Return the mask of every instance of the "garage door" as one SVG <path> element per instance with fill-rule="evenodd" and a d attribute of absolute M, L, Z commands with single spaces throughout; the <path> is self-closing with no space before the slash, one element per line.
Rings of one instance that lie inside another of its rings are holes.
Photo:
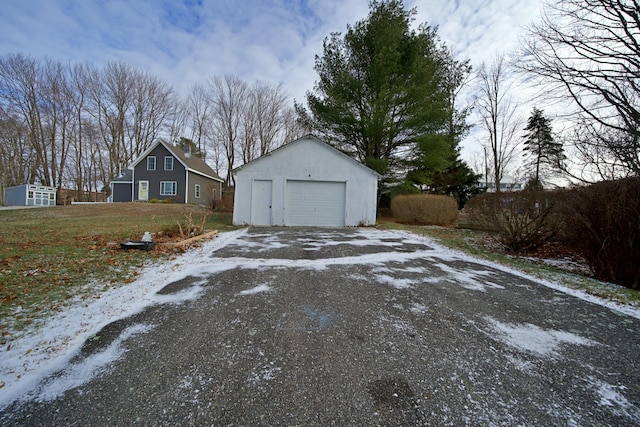
<path fill-rule="evenodd" d="M 346 182 L 306 181 L 288 180 L 286 184 L 285 207 L 285 225 L 292 226 L 310 226 L 341 227 L 345 226 L 345 194 Z"/>

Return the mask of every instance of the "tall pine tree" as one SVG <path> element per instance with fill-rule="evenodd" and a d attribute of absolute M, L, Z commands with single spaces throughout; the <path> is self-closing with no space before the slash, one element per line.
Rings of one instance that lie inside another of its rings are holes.
<path fill-rule="evenodd" d="M 533 175 L 527 184 L 527 188 L 538 189 L 542 188 L 541 174 L 546 166 L 559 171 L 565 158 L 562 144 L 555 142 L 552 133 L 551 120 L 544 116 L 543 111 L 534 107 L 531 115 L 528 120 L 524 136 L 524 155 L 531 160 L 526 164 L 533 169 Z"/>
<path fill-rule="evenodd" d="M 416 10 L 405 10 L 402 1 L 393 0 L 375 1 L 371 3 L 368 18 L 348 27 L 346 34 L 334 33 L 324 41 L 323 55 L 316 57 L 315 69 L 319 77 L 312 92 L 307 93 L 308 111 L 299 105 L 295 106 L 302 121 L 332 144 L 383 175 L 383 183 L 397 183 L 405 179 L 407 170 L 414 170 L 420 179 L 429 181 L 434 173 L 443 172 L 451 165 L 456 153 L 449 125 L 453 112 L 449 98 L 452 82 L 462 82 L 449 74 L 466 72 L 451 68 L 452 64 L 462 68 L 468 65 L 455 62 L 433 28 L 423 25 L 414 30 L 409 25 Z"/>

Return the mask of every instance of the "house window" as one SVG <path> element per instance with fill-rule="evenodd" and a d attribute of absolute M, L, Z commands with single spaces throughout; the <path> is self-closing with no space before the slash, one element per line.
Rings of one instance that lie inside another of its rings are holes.
<path fill-rule="evenodd" d="M 156 157 L 154 156 L 148 156 L 147 159 L 147 170 L 152 171 L 156 170 Z"/>
<path fill-rule="evenodd" d="M 175 196 L 177 192 L 177 185 L 176 181 L 161 181 L 160 184 L 160 195 L 165 196 Z"/>
<path fill-rule="evenodd" d="M 195 186 L 195 196 L 196 198 L 200 198 L 201 196 L 200 194 L 201 190 L 200 186 L 201 185 L 197 184 Z"/>
<path fill-rule="evenodd" d="M 164 158 L 164 170 L 170 171 L 173 170 L 173 157 L 169 156 L 168 156 Z"/>

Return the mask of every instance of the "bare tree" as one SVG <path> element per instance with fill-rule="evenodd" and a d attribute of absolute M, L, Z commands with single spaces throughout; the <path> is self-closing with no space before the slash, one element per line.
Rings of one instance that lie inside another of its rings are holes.
<path fill-rule="evenodd" d="M 64 178 L 71 141 L 71 127 L 73 126 L 75 97 L 68 81 L 68 69 L 61 62 L 49 59 L 45 59 L 42 69 L 42 85 L 40 93 L 42 113 L 40 119 L 44 135 L 43 163 L 42 169 L 51 185 L 61 189 L 65 183 Z"/>
<path fill-rule="evenodd" d="M 133 157 L 127 150 L 126 137 L 127 115 L 131 106 L 131 99 L 133 95 L 133 69 L 125 63 L 109 62 L 104 69 L 92 75 L 89 98 L 90 102 L 89 111 L 96 123 L 100 132 L 102 140 L 108 153 L 109 162 L 108 163 L 107 176 L 112 177 L 123 167 L 132 161 Z"/>
<path fill-rule="evenodd" d="M 248 92 L 248 85 L 242 80 L 237 77 L 230 75 L 226 75 L 223 77 L 216 76 L 210 79 L 212 109 L 213 127 L 215 131 L 217 140 L 222 145 L 226 160 L 226 185 L 234 185 L 232 173 L 236 160 L 236 152 L 238 146 L 244 110 Z"/>
<path fill-rule="evenodd" d="M 311 133 L 313 130 L 305 126 L 298 118 L 298 114 L 293 106 L 288 106 L 283 112 L 281 118 L 283 125 L 281 133 L 282 133 L 282 140 L 284 144 L 300 138 Z"/>
<path fill-rule="evenodd" d="M 259 107 L 254 100 L 255 92 L 252 87 L 249 92 L 243 111 L 242 126 L 242 137 L 240 143 L 240 150 L 242 154 L 242 159 L 243 163 L 248 163 L 259 156 L 258 149 L 258 131 Z"/>
<path fill-rule="evenodd" d="M 131 75 L 133 91 L 130 110 L 131 114 L 126 123 L 128 142 L 127 155 L 136 158 L 151 146 L 154 141 L 165 131 L 174 111 L 173 106 L 176 101 L 174 97 L 173 90 L 168 84 L 146 73 L 135 71 Z"/>
<path fill-rule="evenodd" d="M 25 132 L 33 157 L 29 163 L 28 182 L 33 183 L 41 175 L 38 171 L 45 162 L 43 155 L 43 149 L 44 145 L 39 98 L 39 92 L 41 84 L 40 77 L 41 72 L 39 62 L 33 58 L 20 54 L 10 54 L 0 60 L 0 100 L 6 115 L 19 121 L 24 127 Z M 42 184 L 50 185 L 49 181 Z"/>
<path fill-rule="evenodd" d="M 640 82 L 640 2 L 636 0 L 557 0 L 546 5 L 540 23 L 530 26 L 522 41 L 522 56 L 517 66 L 523 71 L 537 76 L 546 86 L 546 95 L 550 98 L 569 99 L 575 107 L 576 125 L 586 125 L 589 129 L 577 131 L 583 136 L 590 134 L 589 140 L 578 140 L 580 151 L 589 153 L 590 158 L 596 149 L 601 152 L 592 159 L 607 162 L 607 170 L 624 168 L 623 174 L 640 175 Z M 600 167 L 595 162 L 591 166 Z"/>
<path fill-rule="evenodd" d="M 257 82 L 253 88 L 235 76 L 214 77 L 205 85 L 195 85 L 184 99 L 177 99 L 171 87 L 155 77 L 121 62 L 113 62 L 100 69 L 87 64 L 66 65 L 51 59 L 35 59 L 18 53 L 0 58 L 0 184 L 4 187 L 22 182 L 39 183 L 77 189 L 79 199 L 85 191 L 102 191 L 111 179 L 133 160 L 141 155 L 159 137 L 177 141 L 190 133 L 199 152 L 210 153 L 216 171 L 226 173 L 227 183 L 233 185 L 232 169 L 241 161 L 250 161 L 276 147 L 299 129 L 295 125 L 291 108 L 286 105 L 288 98 L 281 85 Z"/>
<path fill-rule="evenodd" d="M 507 71 L 503 55 L 494 58 L 490 64 L 483 63 L 477 72 L 478 84 L 478 93 L 475 104 L 482 119 L 482 125 L 487 136 L 485 156 L 490 163 L 485 169 L 493 174 L 496 191 L 500 191 L 500 184 L 507 169 L 514 158 L 519 139 L 517 134 L 521 121 L 517 112 L 517 105 L 509 95 L 510 86 L 507 81 Z"/>
<path fill-rule="evenodd" d="M 267 153 L 278 146 L 278 142 L 282 140 L 285 123 L 284 119 L 288 106 L 289 98 L 282 84 L 275 85 L 266 82 L 256 81 L 254 85 L 249 89 L 247 102 L 244 109 L 242 145 L 241 149 L 244 163 L 248 162 Z"/>
<path fill-rule="evenodd" d="M 200 84 L 196 84 L 189 89 L 186 97 L 185 106 L 189 124 L 191 131 L 191 135 L 190 139 L 195 143 L 197 148 L 200 153 L 205 153 L 204 159 L 206 156 L 206 147 L 210 141 L 211 135 L 212 105 L 210 101 L 210 95 L 207 86 Z"/>
<path fill-rule="evenodd" d="M 176 103 L 172 88 L 164 82 L 124 63 L 107 63 L 101 71 L 93 73 L 90 80 L 87 107 L 101 134 L 109 159 L 107 170 L 107 180 L 114 176 L 121 169 L 150 147 L 152 143 L 162 135 L 170 132 Z"/>
<path fill-rule="evenodd" d="M 88 182 L 85 179 L 85 154 L 89 149 L 85 135 L 85 124 L 89 123 L 89 118 L 86 112 L 86 102 L 90 83 L 91 67 L 89 64 L 78 64 L 71 67 L 69 71 L 69 98 L 73 100 L 73 105 L 74 123 L 71 129 L 71 141 L 73 153 L 72 159 L 73 165 L 73 172 L 70 181 L 74 182 L 78 198 Z"/>
<path fill-rule="evenodd" d="M 170 141 L 177 141 L 182 137 L 187 134 L 189 128 L 188 123 L 190 119 L 189 114 L 187 101 L 183 98 L 177 97 L 174 101 L 171 108 L 172 110 L 170 121 L 167 125 L 167 134 L 166 139 Z"/>
<path fill-rule="evenodd" d="M 151 145 L 157 139 L 170 133 L 177 121 L 174 115 L 179 109 L 172 88 L 162 81 L 124 63 L 110 63 L 101 70 L 88 65 L 66 65 L 52 59 L 36 59 L 20 54 L 11 54 L 0 58 L 0 117 L 2 148 L 0 154 L 3 167 L 2 174 L 3 186 L 22 176 L 21 181 L 61 187 L 74 187 L 78 192 L 102 190 L 113 176 Z"/>
<path fill-rule="evenodd" d="M 603 149 L 601 142 L 602 127 L 589 118 L 577 118 L 577 125 L 568 127 L 561 134 L 564 145 L 573 147 L 571 168 L 564 168 L 563 173 L 573 180 L 587 184 L 602 180 L 613 180 L 630 174 L 627 162 L 616 156 L 612 156 L 608 150 Z M 616 133 L 621 133 L 611 130 L 609 138 L 624 144 L 625 138 L 630 136 L 624 134 L 614 137 Z M 633 153 L 629 151 L 628 155 L 640 156 L 640 150 Z"/>
<path fill-rule="evenodd" d="M 257 123 L 257 131 L 260 151 L 259 154 L 261 156 L 271 151 L 279 137 L 282 137 L 282 131 L 285 125 L 284 117 L 289 107 L 289 97 L 282 84 L 273 85 L 271 84 L 257 82 L 254 88 L 253 101 L 256 105 Z"/>
<path fill-rule="evenodd" d="M 61 187 L 69 144 L 67 134 L 71 119 L 71 111 L 67 97 L 68 92 L 66 70 L 60 62 L 49 59 L 43 61 L 19 54 L 12 54 L 0 59 L 0 102 L 6 115 L 18 121 L 24 126 L 33 156 L 30 160 L 29 182 L 38 181 L 45 185 Z"/>
<path fill-rule="evenodd" d="M 30 147 L 27 128 L 15 117 L 10 117 L 0 108 L 0 197 L 3 197 L 4 188 L 29 182 L 32 165 L 34 158 L 33 152 Z"/>

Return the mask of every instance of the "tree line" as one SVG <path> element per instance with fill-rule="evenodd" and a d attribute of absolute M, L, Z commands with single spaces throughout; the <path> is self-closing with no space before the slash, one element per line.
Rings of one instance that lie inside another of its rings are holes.
<path fill-rule="evenodd" d="M 90 64 L 66 64 L 52 58 L 34 58 L 18 52 L 0 58 L 0 188 L 27 183 L 33 183 L 85 192 L 104 191 L 110 180 L 160 138 L 173 142 L 181 140 L 192 141 L 200 154 L 220 175 L 225 171 L 228 184 L 232 179 L 230 172 L 237 165 L 254 159 L 286 141 L 302 136 L 303 131 L 296 121 L 292 104 L 283 86 L 262 82 L 249 83 L 231 75 L 210 77 L 205 83 L 192 85 L 184 95 L 177 94 L 170 85 L 149 73 L 122 62 L 111 62 L 100 68 Z"/>
<path fill-rule="evenodd" d="M 542 185 L 543 177 L 559 173 L 578 184 L 640 175 L 640 60 L 640 3 L 636 0 L 557 0 L 544 3 L 540 19 L 527 27 L 522 35 L 519 49 L 508 58 L 500 55 L 482 64 L 477 72 L 477 106 L 485 138 L 483 145 L 490 155 L 487 170 L 499 182 L 507 168 L 516 158 L 518 143 L 524 143 L 524 153 L 528 158 L 524 165 L 530 183 L 535 187 Z M 525 127 L 518 111 L 524 100 L 514 99 L 510 94 L 509 79 L 514 73 L 538 89 L 534 96 L 535 104 Z M 560 125 L 552 131 L 551 119 L 543 111 L 554 108 Z"/>
<path fill-rule="evenodd" d="M 512 62 L 502 55 L 486 61 L 473 71 L 468 60 L 456 58 L 431 25 L 412 25 L 416 9 L 407 10 L 401 0 L 373 0 L 367 18 L 347 27 L 347 32 L 328 35 L 314 65 L 319 78 L 306 97 L 306 105 L 292 104 L 283 86 L 262 82 L 248 83 L 232 75 L 216 76 L 193 86 L 182 96 L 161 80 L 141 70 L 116 61 L 100 68 L 87 64 L 63 64 L 58 61 L 13 54 L 0 58 L 0 184 L 4 186 L 27 182 L 100 191 L 113 177 L 158 138 L 190 141 L 218 173 L 224 171 L 227 185 L 233 185 L 232 169 L 310 131 L 381 174 L 381 201 L 399 193 L 427 191 L 455 196 L 461 205 L 477 192 L 478 179 L 491 176 L 497 190 L 508 168 L 516 161 L 519 145 L 524 145 L 526 173 L 532 186 L 540 189 L 546 175 L 556 170 L 579 181 L 588 181 L 583 172 L 589 170 L 597 180 L 640 174 L 640 84 L 640 8 L 637 0 L 561 0 L 545 4 L 541 21 L 527 28 L 521 50 Z M 479 114 L 485 160 L 479 174 L 460 158 L 460 144 L 469 131 L 468 117 L 473 108 Z M 528 122 L 519 117 L 519 101 L 511 98 L 509 82 L 516 71 L 542 88 Z M 546 106 L 553 107 L 559 100 L 566 105 L 565 129 L 554 132 L 551 120 L 544 113 Z M 461 105 L 460 93 L 471 81 L 475 96 L 473 104 Z M 571 156 L 565 156 L 565 148 L 571 148 Z"/>
<path fill-rule="evenodd" d="M 640 84 L 640 5 L 637 0 L 559 0 L 544 4 L 541 21 L 526 28 L 519 51 L 509 57 L 502 55 L 486 59 L 473 73 L 469 61 L 455 58 L 438 36 L 436 29 L 424 23 L 416 28 L 412 23 L 416 9 L 407 10 L 400 0 L 372 1 L 368 18 L 348 27 L 345 33 L 334 33 L 325 39 L 322 55 L 317 56 L 315 68 L 319 78 L 307 97 L 307 106 L 297 105 L 299 115 L 306 124 L 335 145 L 381 173 L 384 177 L 383 186 L 406 192 L 428 191 L 453 195 L 461 201 L 471 195 L 480 175 L 493 182 L 497 192 L 506 173 L 518 165 L 531 188 L 541 188 L 548 178 L 558 174 L 582 182 L 639 175 L 640 171 Z M 467 119 L 472 108 L 479 115 L 480 143 L 484 150 L 484 164 L 476 176 L 459 156 L 459 143 L 469 130 Z M 532 97 L 536 103 L 527 122 L 521 116 L 522 105 L 533 99 L 514 99 L 511 84 L 516 77 L 531 81 L 541 90 Z M 543 111 L 559 107 L 563 129 L 552 130 L 552 121 Z M 474 100 L 470 105 L 460 105 L 458 95 L 465 84 L 471 88 Z"/>

